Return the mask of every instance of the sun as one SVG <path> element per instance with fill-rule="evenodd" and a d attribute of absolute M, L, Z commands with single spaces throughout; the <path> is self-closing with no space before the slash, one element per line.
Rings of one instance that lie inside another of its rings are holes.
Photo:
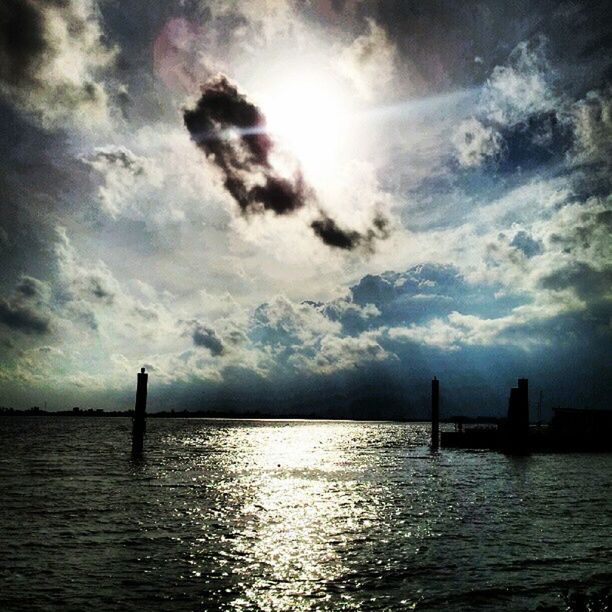
<path fill-rule="evenodd" d="M 340 82 L 331 75 L 324 72 L 310 72 L 296 69 L 292 74 L 276 80 L 265 88 L 260 96 L 262 110 L 265 114 L 268 132 L 277 143 L 280 149 L 295 157 L 309 180 L 316 182 L 334 172 L 338 164 L 350 149 L 352 134 L 351 126 L 353 110 L 352 100 Z"/>

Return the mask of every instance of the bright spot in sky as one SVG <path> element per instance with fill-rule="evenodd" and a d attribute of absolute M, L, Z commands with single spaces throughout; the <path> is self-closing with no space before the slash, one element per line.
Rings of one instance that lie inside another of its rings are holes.
<path fill-rule="evenodd" d="M 261 105 L 266 118 L 269 133 L 282 149 L 297 158 L 304 170 L 307 179 L 317 181 L 328 176 L 337 170 L 337 165 L 350 148 L 351 134 L 350 124 L 353 111 L 351 98 L 338 81 L 325 73 L 310 74 L 299 71 L 287 78 L 280 77 L 262 91 L 261 98 Z"/>

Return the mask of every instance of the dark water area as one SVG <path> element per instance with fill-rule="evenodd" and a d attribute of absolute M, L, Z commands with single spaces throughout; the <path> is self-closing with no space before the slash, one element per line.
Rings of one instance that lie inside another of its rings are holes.
<path fill-rule="evenodd" d="M 511 457 L 489 452 L 442 451 L 434 454 L 428 450 L 428 424 L 289 421 L 150 420 L 144 461 L 135 463 L 129 458 L 130 420 L 120 418 L 0 418 L 0 610 L 409 610 L 605 610 L 612 583 L 612 455 L 589 454 Z"/>

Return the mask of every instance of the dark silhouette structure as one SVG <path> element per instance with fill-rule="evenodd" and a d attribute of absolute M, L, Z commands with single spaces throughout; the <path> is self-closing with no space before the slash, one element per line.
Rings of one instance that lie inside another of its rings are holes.
<path fill-rule="evenodd" d="M 144 443 L 144 438 L 146 426 L 146 410 L 147 390 L 148 376 L 143 366 L 137 376 L 137 386 L 135 406 L 133 418 L 132 443 L 132 456 L 137 457 L 142 456 Z"/>
<path fill-rule="evenodd" d="M 432 450 L 437 450 L 439 447 L 439 380 L 434 376 L 431 387 L 431 446 Z"/>
<path fill-rule="evenodd" d="M 473 427 L 464 428 L 456 421 L 456 431 L 441 433 L 441 444 L 442 448 L 490 449 L 515 454 L 534 452 L 612 452 L 612 410 L 562 409 L 553 409 L 554 417 L 550 426 L 542 426 L 540 422 L 536 427 L 530 427 L 528 379 L 520 378 L 516 387 L 511 388 L 509 400 L 507 419 L 492 423 L 480 423 Z"/>
<path fill-rule="evenodd" d="M 529 432 L 529 408 L 528 379 L 524 378 L 519 378 L 517 387 L 512 388 L 510 392 L 506 433 L 506 444 L 512 449 L 518 451 L 527 447 Z"/>
<path fill-rule="evenodd" d="M 594 450 L 612 450 L 612 410 L 575 409 L 569 408 L 554 408 L 553 417 L 550 428 L 557 446 L 579 451 L 584 448 L 590 448 Z"/>

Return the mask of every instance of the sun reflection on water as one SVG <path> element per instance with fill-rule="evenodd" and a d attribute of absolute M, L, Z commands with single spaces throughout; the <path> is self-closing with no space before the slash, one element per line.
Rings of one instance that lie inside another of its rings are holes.
<path fill-rule="evenodd" d="M 240 425 L 219 423 L 215 428 L 213 445 L 207 427 L 182 439 L 185 457 L 174 464 L 184 466 L 162 478 L 177 477 L 177 491 L 188 490 L 181 505 L 174 500 L 175 509 L 187 531 L 195 535 L 182 543 L 188 547 L 189 581 L 201 584 L 202 601 L 223 600 L 228 609 L 289 610 L 354 608 L 364 588 L 375 589 L 397 573 L 397 560 L 391 561 L 379 550 L 389 550 L 429 531 L 429 517 L 413 515 L 414 525 L 404 516 L 411 509 L 391 503 L 394 495 L 406 495 L 399 490 L 393 492 L 392 481 L 381 483 L 375 474 L 383 468 L 406 484 L 405 441 L 381 425 L 317 422 L 258 422 Z M 380 607 L 385 600 L 372 597 L 372 608 Z M 415 602 L 408 596 L 402 605 L 407 608 Z M 398 538 L 394 530 L 395 524 L 403 530 Z M 369 571 L 363 572 L 364 558 L 368 560 Z"/>
<path fill-rule="evenodd" d="M 254 602 L 262 609 L 309 609 L 316 599 L 322 604 L 326 598 L 321 593 L 320 585 L 333 583 L 345 570 L 339 552 L 346 540 L 343 532 L 351 530 L 362 520 L 365 508 L 349 496 L 339 497 L 335 479 L 326 478 L 326 474 L 341 472 L 343 478 L 352 478 L 346 469 L 346 458 L 343 448 L 348 441 L 337 428 L 314 426 L 268 429 L 252 450 L 251 461 L 252 478 L 256 479 L 253 497 L 243 510 L 250 515 L 254 529 L 251 538 L 244 538 L 239 543 L 240 552 L 249 556 L 252 570 L 247 580 L 243 603 Z M 267 593 L 263 602 L 262 593 Z"/>

